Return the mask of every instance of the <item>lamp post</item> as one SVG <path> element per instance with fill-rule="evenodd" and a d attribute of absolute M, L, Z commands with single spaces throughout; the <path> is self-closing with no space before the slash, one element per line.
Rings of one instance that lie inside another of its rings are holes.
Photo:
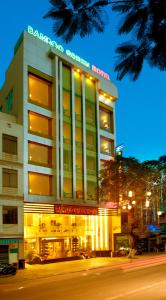
<path fill-rule="evenodd" d="M 151 191 L 147 191 L 146 194 L 146 200 L 145 204 L 146 210 L 146 226 L 148 223 L 148 212 L 150 205 L 150 203 Z"/>

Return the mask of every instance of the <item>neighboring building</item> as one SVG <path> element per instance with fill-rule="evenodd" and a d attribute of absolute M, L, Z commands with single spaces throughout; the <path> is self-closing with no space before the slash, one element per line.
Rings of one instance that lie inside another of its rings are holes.
<path fill-rule="evenodd" d="M 23 126 L 24 143 L 23 148 L 24 153 L 23 157 L 24 221 L 25 258 L 30 256 L 32 252 L 51 258 L 75 255 L 80 251 L 91 250 L 111 250 L 113 246 L 112 240 L 114 232 L 120 232 L 120 219 L 117 208 L 99 209 L 99 202 L 97 191 L 99 169 L 102 161 L 113 158 L 115 145 L 115 103 L 117 96 L 117 89 L 109 79 L 109 75 L 94 66 L 90 70 L 89 63 L 79 57 L 69 50 L 64 53 L 64 48 L 29 26 L 28 31 L 22 34 L 16 45 L 14 58 L 7 71 L 5 83 L 0 93 L 0 103 L 2 111 L 10 113 L 16 116 L 19 124 Z"/>
<path fill-rule="evenodd" d="M 23 127 L 17 124 L 15 117 L 4 113 L 0 112 L 0 262 L 13 263 L 17 263 L 24 258 L 24 254 L 23 247 L 24 249 L 23 236 L 24 229 L 23 224 Z"/>

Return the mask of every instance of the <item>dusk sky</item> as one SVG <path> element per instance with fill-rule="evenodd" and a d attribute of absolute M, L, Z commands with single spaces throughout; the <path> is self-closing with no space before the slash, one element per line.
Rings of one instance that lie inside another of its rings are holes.
<path fill-rule="evenodd" d="M 14 46 L 18 38 L 22 31 L 27 30 L 27 26 L 30 25 L 52 39 L 57 41 L 64 46 L 91 63 L 110 74 L 110 78 L 118 88 L 119 97 L 117 102 L 116 109 L 117 139 L 117 145 L 124 144 L 124 156 L 132 156 L 142 161 L 144 160 L 157 159 L 162 155 L 166 154 L 166 72 L 161 72 L 155 68 L 151 68 L 145 64 L 139 79 L 135 82 L 130 81 L 127 77 L 120 82 L 116 80 L 116 75 L 114 72 L 115 56 L 115 48 L 123 39 L 117 35 L 116 27 L 119 17 L 110 13 L 112 16 L 104 34 L 93 34 L 89 37 L 82 39 L 76 36 L 74 40 L 66 45 L 62 40 L 55 37 L 52 31 L 53 20 L 49 19 L 43 19 L 43 15 L 46 14 L 50 6 L 48 0 L 31 0 L 27 1 L 15 0 L 16 1 L 6 0 L 1 2 L 0 15 L 1 40 L 0 45 L 0 87 L 2 86 L 5 76 L 5 72 L 13 56 L 13 52 Z"/>

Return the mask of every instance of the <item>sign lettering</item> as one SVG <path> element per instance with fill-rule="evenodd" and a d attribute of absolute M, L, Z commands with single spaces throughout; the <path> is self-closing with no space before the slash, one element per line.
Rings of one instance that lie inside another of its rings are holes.
<path fill-rule="evenodd" d="M 54 212 L 57 214 L 65 214 L 82 215 L 97 215 L 98 213 L 98 209 L 95 207 L 91 207 L 85 206 L 85 207 L 69 205 L 55 205 L 54 208 Z"/>

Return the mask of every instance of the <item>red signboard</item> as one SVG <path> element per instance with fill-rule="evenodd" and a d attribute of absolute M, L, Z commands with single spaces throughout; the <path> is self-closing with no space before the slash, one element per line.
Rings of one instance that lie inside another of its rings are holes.
<path fill-rule="evenodd" d="M 64 214 L 81 215 L 97 215 L 98 213 L 98 208 L 94 207 L 83 206 L 69 205 L 54 205 L 54 210 L 55 214 Z"/>

